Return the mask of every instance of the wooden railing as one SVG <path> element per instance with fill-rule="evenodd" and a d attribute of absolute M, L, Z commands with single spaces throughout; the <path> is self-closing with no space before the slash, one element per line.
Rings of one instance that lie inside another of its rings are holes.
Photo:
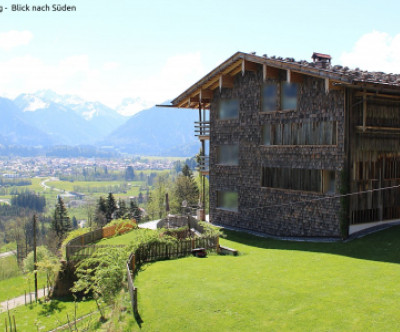
<path fill-rule="evenodd" d="M 198 136 L 199 138 L 204 137 L 209 137 L 210 133 L 210 121 L 202 121 L 200 122 L 195 122 L 195 136 Z"/>
<path fill-rule="evenodd" d="M 199 172 L 201 172 L 205 173 L 209 172 L 209 156 L 200 156 L 199 158 L 199 162 L 197 167 Z"/>
<path fill-rule="evenodd" d="M 103 246 L 88 245 L 103 239 L 101 238 L 108 238 L 113 236 L 117 233 L 122 234 L 131 230 L 136 226 L 128 223 L 123 225 L 114 225 L 97 229 L 84 234 L 70 240 L 67 244 L 65 248 L 66 252 L 66 260 L 69 261 L 72 259 L 75 260 L 80 260 L 89 256 L 93 253 L 96 247 L 98 248 Z"/>

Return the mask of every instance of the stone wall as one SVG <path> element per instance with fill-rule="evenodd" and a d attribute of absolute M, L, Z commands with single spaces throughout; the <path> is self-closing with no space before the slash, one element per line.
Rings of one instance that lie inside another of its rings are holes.
<path fill-rule="evenodd" d="M 303 82 L 299 85 L 297 111 L 280 111 L 268 113 L 261 113 L 261 90 L 263 86 L 261 67 L 258 72 L 246 72 L 244 76 L 239 73 L 235 78 L 233 89 L 216 90 L 211 104 L 210 115 L 211 124 L 210 133 L 210 219 L 214 224 L 233 226 L 279 236 L 340 237 L 339 217 L 340 203 L 338 199 L 330 199 L 332 195 L 283 189 L 261 187 L 262 167 L 282 167 L 335 170 L 336 193 L 339 193 L 340 173 L 345 164 L 344 127 L 344 92 L 339 90 L 325 93 L 324 80 L 316 78 L 304 76 Z M 297 123 L 304 121 L 336 121 L 337 132 L 336 145 L 289 145 L 264 146 L 262 140 L 262 125 L 269 123 Z M 226 166 L 218 165 L 217 156 L 217 145 L 239 143 L 239 166 Z M 239 119 L 219 120 L 217 116 L 218 105 L 220 98 L 239 98 Z M 219 190 L 228 191 L 237 191 L 239 195 L 238 213 L 217 208 L 217 194 Z M 322 198 L 326 199 L 310 203 L 297 203 L 301 201 Z"/>

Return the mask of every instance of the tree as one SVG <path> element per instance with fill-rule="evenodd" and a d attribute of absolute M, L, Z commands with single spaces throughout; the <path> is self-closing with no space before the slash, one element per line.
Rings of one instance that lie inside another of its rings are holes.
<path fill-rule="evenodd" d="M 75 283 L 71 291 L 75 292 L 94 293 L 95 297 L 96 298 L 101 296 L 106 303 L 110 303 L 118 292 L 121 289 L 125 274 L 126 260 L 126 253 L 124 248 L 100 248 L 90 257 L 83 260 L 78 264 L 76 272 L 78 279 Z"/>
<path fill-rule="evenodd" d="M 182 169 L 182 172 L 183 176 L 190 177 L 194 176 L 193 175 L 193 173 L 187 164 L 185 164 Z"/>
<path fill-rule="evenodd" d="M 137 203 L 135 200 L 130 200 L 129 212 L 129 216 L 132 220 L 133 218 L 136 219 L 138 223 L 140 221 L 141 213 Z"/>
<path fill-rule="evenodd" d="M 155 180 L 154 188 L 149 195 L 148 201 L 147 208 L 149 215 L 153 218 L 161 218 L 166 215 L 165 206 L 165 195 L 168 191 L 172 184 L 168 180 L 168 174 L 160 174 Z"/>
<path fill-rule="evenodd" d="M 111 221 L 113 217 L 113 213 L 118 209 L 115 199 L 112 193 L 109 193 L 109 194 L 106 201 L 106 217 L 107 223 Z"/>
<path fill-rule="evenodd" d="M 144 199 L 143 194 L 142 192 L 139 192 L 138 199 L 138 203 L 140 204 L 144 203 Z"/>
<path fill-rule="evenodd" d="M 11 198 L 11 205 L 14 206 L 21 208 L 26 208 L 37 211 L 38 212 L 43 212 L 46 206 L 46 202 L 45 197 L 36 194 L 32 192 L 26 191 L 16 195 Z"/>
<path fill-rule="evenodd" d="M 116 212 L 116 218 L 119 219 L 125 219 L 129 218 L 128 211 L 128 207 L 127 209 L 126 204 L 125 200 L 124 200 L 120 198 L 118 201 L 118 206 L 119 206 Z"/>
<path fill-rule="evenodd" d="M 172 193 L 173 195 L 171 205 L 172 212 L 176 213 L 179 212 L 183 200 L 185 200 L 188 202 L 188 206 L 193 206 L 197 205 L 199 197 L 199 190 L 195 181 L 192 176 L 179 175 L 174 183 Z M 189 170 L 191 173 L 190 169 Z"/>
<path fill-rule="evenodd" d="M 78 222 L 75 216 L 73 216 L 72 219 L 72 227 L 73 229 L 77 229 L 78 227 Z"/>
<path fill-rule="evenodd" d="M 128 166 L 126 169 L 125 173 L 125 177 L 126 181 L 130 181 L 134 180 L 135 176 L 134 170 L 132 166 Z"/>
<path fill-rule="evenodd" d="M 48 285 L 54 283 L 57 273 L 60 267 L 59 259 L 54 255 L 44 246 L 38 246 L 37 249 L 37 270 L 46 272 L 47 281 Z M 24 266 L 24 270 L 27 272 L 34 272 L 34 257 L 33 252 L 30 252 L 24 260 L 23 262 Z"/>
<path fill-rule="evenodd" d="M 95 221 L 99 227 L 103 227 L 107 222 L 106 214 L 107 212 L 107 203 L 105 199 L 101 196 L 100 196 L 98 201 L 95 213 Z"/>
<path fill-rule="evenodd" d="M 70 220 L 68 216 L 68 212 L 60 195 L 58 198 L 55 208 L 52 221 L 51 224 L 51 229 L 56 232 L 55 233 L 59 240 L 62 240 L 63 238 L 72 228 Z"/>

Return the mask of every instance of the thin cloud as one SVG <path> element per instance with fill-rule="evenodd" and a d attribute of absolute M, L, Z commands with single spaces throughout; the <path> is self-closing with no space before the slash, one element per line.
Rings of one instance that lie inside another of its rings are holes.
<path fill-rule="evenodd" d="M 26 45 L 30 43 L 30 42 L 33 38 L 33 34 L 29 31 L 21 31 L 11 30 L 11 31 L 0 33 L 0 48 L 7 51 L 19 46 Z"/>
<path fill-rule="evenodd" d="M 131 81 L 128 87 L 133 92 L 142 99 L 152 103 L 160 103 L 168 99 L 172 99 L 182 92 L 205 74 L 205 71 L 200 52 L 194 53 L 177 54 L 167 59 L 162 69 L 157 73 L 144 79 Z"/>
<path fill-rule="evenodd" d="M 358 67 L 363 70 L 376 71 L 381 71 L 389 73 L 400 73 L 400 34 L 392 36 L 384 32 L 375 31 L 362 35 L 360 38 L 355 44 L 353 48 L 350 52 L 343 52 L 340 59 L 343 64 L 351 68 Z"/>

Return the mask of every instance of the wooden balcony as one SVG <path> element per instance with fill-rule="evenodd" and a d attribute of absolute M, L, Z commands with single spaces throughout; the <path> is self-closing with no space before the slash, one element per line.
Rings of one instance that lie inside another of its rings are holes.
<path fill-rule="evenodd" d="M 195 136 L 199 137 L 200 140 L 209 140 L 210 138 L 210 121 L 202 121 L 198 122 L 195 122 Z"/>
<path fill-rule="evenodd" d="M 203 175 L 208 175 L 209 173 L 209 156 L 200 156 L 199 164 L 198 164 L 197 168 L 199 172 Z"/>

